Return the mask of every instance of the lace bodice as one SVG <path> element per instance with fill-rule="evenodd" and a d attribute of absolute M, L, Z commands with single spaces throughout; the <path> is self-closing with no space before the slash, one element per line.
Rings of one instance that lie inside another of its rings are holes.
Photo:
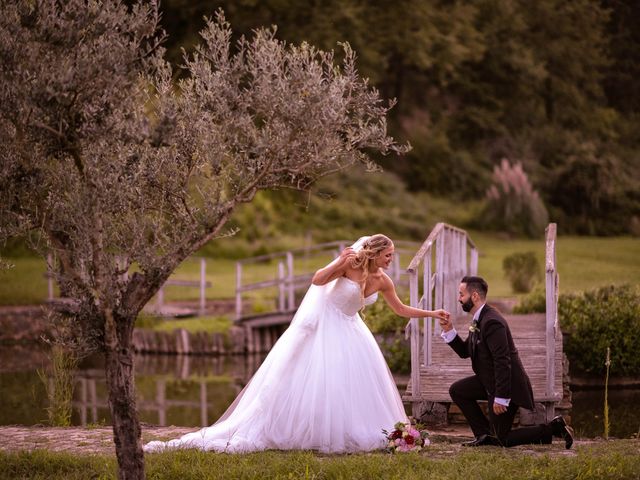
<path fill-rule="evenodd" d="M 336 282 L 329 296 L 330 300 L 346 315 L 351 316 L 355 315 L 362 307 L 362 297 L 360 284 L 346 277 L 339 277 Z M 373 303 L 377 300 L 377 291 L 364 299 L 364 305 L 369 305 Z"/>

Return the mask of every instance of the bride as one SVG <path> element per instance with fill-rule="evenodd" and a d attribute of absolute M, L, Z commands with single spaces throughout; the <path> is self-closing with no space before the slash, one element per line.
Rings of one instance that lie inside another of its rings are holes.
<path fill-rule="evenodd" d="M 145 452 L 154 452 L 169 448 L 194 448 L 224 452 L 246 452 L 270 449 L 309 449 L 332 453 L 366 451 L 382 448 L 387 445 L 381 429 L 391 429 L 395 423 L 408 421 L 396 386 L 375 339 L 358 314 L 363 307 L 376 301 L 379 291 L 396 314 L 406 317 L 449 318 L 445 310 L 431 311 L 413 308 L 403 304 L 398 297 L 391 279 L 383 270 L 389 267 L 394 255 L 394 245 L 388 237 L 377 234 L 370 237 L 363 237 L 342 252 L 337 259 L 314 274 L 312 283 L 289 327 L 277 342 L 245 388 L 219 420 L 211 426 L 167 442 L 153 441 L 144 446 Z"/>

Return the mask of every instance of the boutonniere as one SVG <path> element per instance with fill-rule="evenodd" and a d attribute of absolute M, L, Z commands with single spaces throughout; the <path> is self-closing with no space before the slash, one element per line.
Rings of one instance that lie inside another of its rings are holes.
<path fill-rule="evenodd" d="M 472 332 L 479 332 L 480 330 L 477 324 L 478 323 L 474 321 L 469 327 L 469 331 Z"/>

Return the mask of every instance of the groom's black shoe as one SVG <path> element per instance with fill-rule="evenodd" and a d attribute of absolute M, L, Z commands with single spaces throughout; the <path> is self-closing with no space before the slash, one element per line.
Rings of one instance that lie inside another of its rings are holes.
<path fill-rule="evenodd" d="M 477 436 L 474 440 L 467 442 L 462 443 L 462 446 L 467 447 L 491 446 L 500 446 L 500 443 L 497 438 L 489 435 L 483 434 L 484 435 Z"/>
<path fill-rule="evenodd" d="M 556 437 L 563 438 L 565 442 L 565 448 L 570 449 L 573 444 L 573 430 L 566 423 L 562 416 L 555 416 L 549 424 L 551 428 L 552 434 Z"/>

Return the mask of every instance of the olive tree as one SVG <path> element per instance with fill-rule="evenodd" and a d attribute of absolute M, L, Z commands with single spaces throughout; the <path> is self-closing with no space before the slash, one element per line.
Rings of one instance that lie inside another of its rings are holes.
<path fill-rule="evenodd" d="M 144 478 L 144 462 L 135 397 L 132 334 L 137 315 L 181 262 L 224 231 L 224 226 L 238 203 L 249 202 L 260 189 L 289 188 L 303 189 L 322 176 L 360 162 L 373 167 L 367 153 L 404 150 L 385 132 L 388 106 L 356 71 L 354 52 L 345 44 L 342 62 L 308 44 L 289 45 L 275 38 L 275 28 L 257 30 L 250 38 L 232 42 L 232 32 L 221 11 L 207 21 L 199 48 L 185 59 L 179 76 L 163 58 L 159 8 L 155 3 L 108 0 L 6 0 L 0 6 L 0 141 L 0 241 L 26 234 L 40 253 L 54 253 L 56 280 L 68 300 L 64 309 L 77 337 L 86 339 L 104 354 L 107 386 L 120 478 Z"/>

